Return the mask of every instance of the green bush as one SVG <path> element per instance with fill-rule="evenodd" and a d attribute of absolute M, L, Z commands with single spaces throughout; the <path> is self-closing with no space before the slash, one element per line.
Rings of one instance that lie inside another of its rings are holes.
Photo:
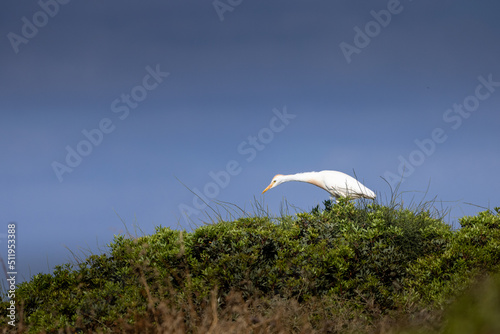
<path fill-rule="evenodd" d="M 447 319 L 444 329 L 444 333 L 457 334 L 480 333 L 500 333 L 500 276 L 498 274 L 491 276 L 482 278 L 471 287 L 464 296 L 462 296 L 451 306 L 447 312 Z"/>
<path fill-rule="evenodd" d="M 418 297 L 422 302 L 443 305 L 453 296 L 462 291 L 478 276 L 487 273 L 496 271 L 500 262 L 500 220 L 499 209 L 495 208 L 496 214 L 490 211 L 481 212 L 476 216 L 460 218 L 461 229 L 455 231 L 443 251 L 420 258 L 410 265 L 408 279 L 406 284 Z"/>
<path fill-rule="evenodd" d="M 195 319 L 216 304 L 219 311 L 231 306 L 230 297 L 234 292 L 240 293 L 243 301 L 260 300 L 264 301 L 283 300 L 294 301 L 310 310 L 308 324 L 315 326 L 341 316 L 351 320 L 360 315 L 370 324 L 377 316 L 413 310 L 416 304 L 422 309 L 441 309 L 479 275 L 496 271 L 500 262 L 500 214 L 487 211 L 460 220 L 462 228 L 455 232 L 439 218 L 432 217 L 429 211 L 362 203 L 357 206 L 346 199 L 340 199 L 335 205 L 326 200 L 324 211 L 317 207 L 310 212 L 273 219 L 269 217 L 242 218 L 231 222 L 225 221 L 200 227 L 192 232 L 178 231 L 159 226 L 153 235 L 136 238 L 115 237 L 107 254 L 90 256 L 81 263 L 56 267 L 53 273 L 36 275 L 28 282 L 20 284 L 16 295 L 17 303 L 23 305 L 22 322 L 34 333 L 42 330 L 53 331 L 62 328 L 86 331 L 115 331 L 137 323 L 146 316 L 152 323 L 160 324 L 167 309 L 181 312 L 184 325 L 196 327 Z M 321 313 L 309 305 L 323 305 Z M 1 318 L 0 325 L 5 325 L 7 319 Z M 267 309 L 259 306 L 255 311 Z M 7 306 L 5 302 L 0 305 L 3 309 Z"/>

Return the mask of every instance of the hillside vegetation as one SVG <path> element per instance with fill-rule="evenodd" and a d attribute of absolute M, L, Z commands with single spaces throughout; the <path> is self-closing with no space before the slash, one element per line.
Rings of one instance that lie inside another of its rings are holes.
<path fill-rule="evenodd" d="M 309 212 L 272 219 L 268 217 L 249 217 L 202 226 L 189 233 L 159 226 L 153 235 L 133 238 L 120 235 L 115 237 L 106 254 L 92 255 L 80 263 L 57 266 L 52 274 L 37 274 L 29 281 L 19 285 L 16 295 L 17 304 L 22 305 L 15 329 L 7 325 L 8 319 L 2 316 L 0 324 L 4 331 L 37 333 L 41 332 L 200 333 L 454 333 L 473 328 L 471 332 L 500 332 L 497 314 L 500 310 L 500 281 L 496 276 L 500 258 L 500 208 L 460 219 L 461 229 L 455 230 L 425 209 L 412 209 L 361 202 L 356 204 L 341 198 L 336 205 L 326 200 L 324 209 L 316 208 Z M 5 310 L 9 304 L 3 302 L 0 307 Z"/>

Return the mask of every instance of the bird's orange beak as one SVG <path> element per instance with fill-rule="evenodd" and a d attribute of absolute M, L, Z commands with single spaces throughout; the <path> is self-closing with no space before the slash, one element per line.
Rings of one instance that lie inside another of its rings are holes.
<path fill-rule="evenodd" d="M 270 189 L 271 189 L 272 185 L 272 182 L 271 184 L 267 186 L 267 188 L 263 190 L 262 194 L 263 194 Z"/>

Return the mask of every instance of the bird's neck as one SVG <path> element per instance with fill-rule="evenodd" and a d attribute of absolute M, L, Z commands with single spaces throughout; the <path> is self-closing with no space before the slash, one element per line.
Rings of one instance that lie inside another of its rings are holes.
<path fill-rule="evenodd" d="M 310 183 L 315 184 L 314 179 L 315 181 L 316 172 L 308 172 L 304 173 L 300 173 L 288 175 L 284 175 L 284 182 L 293 181 L 306 182 Z"/>

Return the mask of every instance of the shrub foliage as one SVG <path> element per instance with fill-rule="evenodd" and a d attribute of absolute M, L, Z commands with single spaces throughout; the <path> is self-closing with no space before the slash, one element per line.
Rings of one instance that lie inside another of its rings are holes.
<path fill-rule="evenodd" d="M 233 307 L 228 321 L 236 324 L 241 314 L 231 305 L 235 292 L 242 305 L 249 305 L 257 300 L 266 302 L 253 307 L 254 314 L 266 315 L 279 300 L 309 309 L 300 325 L 292 324 L 290 330 L 299 331 L 309 327 L 316 330 L 336 328 L 332 321 L 342 318 L 347 320 L 361 317 L 373 326 L 374 319 L 395 311 L 408 312 L 426 309 L 442 309 L 477 277 L 496 271 L 500 262 L 500 212 L 484 211 L 475 216 L 461 218 L 461 229 L 454 231 L 448 225 L 425 210 L 415 210 L 364 203 L 356 204 L 341 198 L 335 205 L 326 200 L 324 211 L 317 207 L 310 212 L 272 219 L 268 217 L 254 217 L 216 223 L 200 227 L 192 232 L 179 231 L 159 226 L 153 235 L 134 238 L 116 236 L 106 254 L 90 256 L 80 263 L 57 266 L 52 274 L 37 274 L 29 281 L 19 285 L 16 295 L 17 304 L 22 306 L 18 322 L 31 332 L 66 330 L 73 331 L 125 331 L 147 319 L 154 327 L 170 321 L 166 314 L 173 311 L 183 314 L 176 327 L 194 332 L 203 327 L 204 321 L 212 326 L 217 315 L 206 316 L 207 309 L 220 314 L 228 307 Z M 255 329 L 260 320 L 248 320 Z M 1 317 L 0 323 L 4 328 L 8 319 Z M 4 301 L 1 306 L 4 311 L 8 305 Z"/>

